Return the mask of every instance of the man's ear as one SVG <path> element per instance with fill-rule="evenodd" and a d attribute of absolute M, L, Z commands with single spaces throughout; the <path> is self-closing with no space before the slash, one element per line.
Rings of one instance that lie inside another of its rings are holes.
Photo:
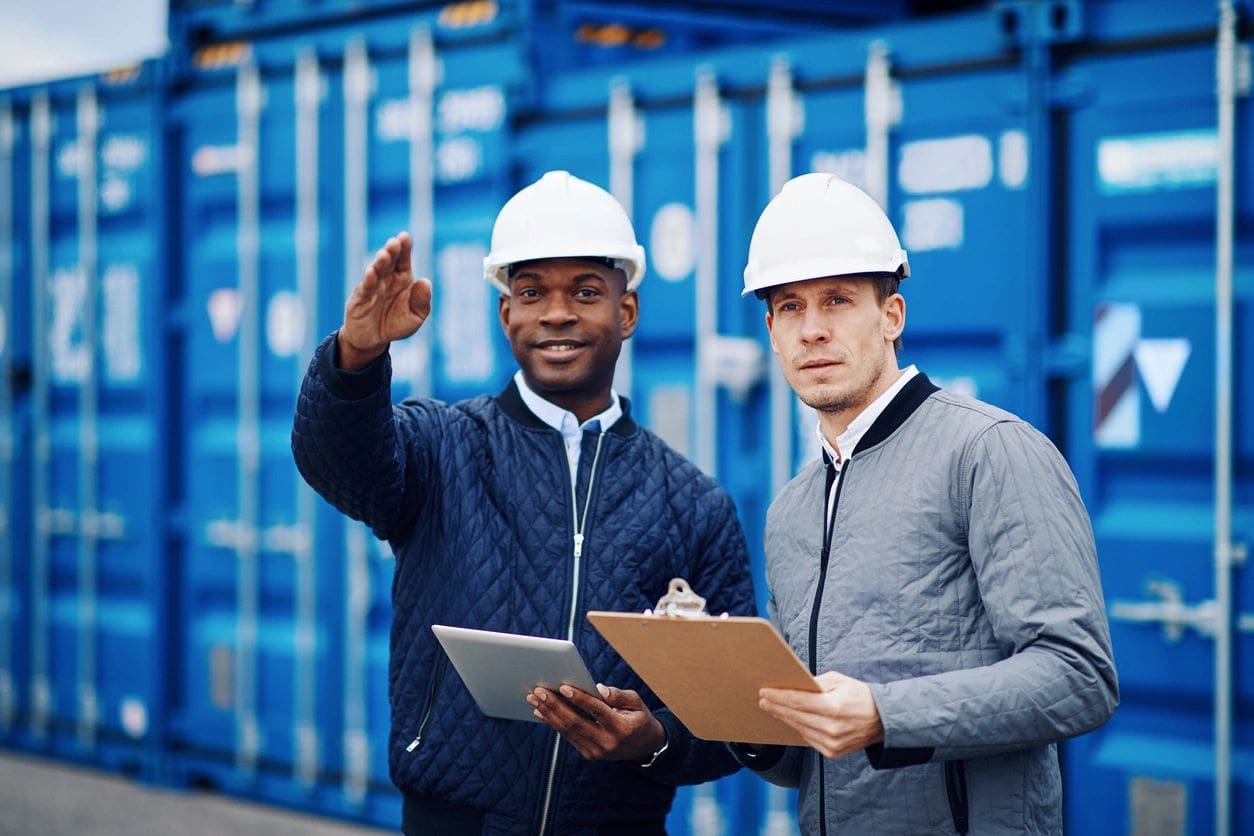
<path fill-rule="evenodd" d="M 770 311 L 768 310 L 765 315 L 765 321 L 767 328 L 771 347 L 773 352 L 778 355 L 779 351 L 773 332 L 773 317 Z"/>
<path fill-rule="evenodd" d="M 884 315 L 883 324 L 883 335 L 886 342 L 891 343 L 900 337 L 904 330 L 906 315 L 906 305 L 903 295 L 894 292 L 885 302 L 882 309 Z"/>
<path fill-rule="evenodd" d="M 510 313 L 510 296 L 502 294 L 499 298 L 498 303 L 498 313 L 500 322 L 504 331 L 508 334 L 508 329 Z"/>
<path fill-rule="evenodd" d="M 620 329 L 622 338 L 626 339 L 632 336 L 638 324 L 639 312 L 639 300 L 637 291 L 631 290 L 623 293 L 619 301 Z"/>

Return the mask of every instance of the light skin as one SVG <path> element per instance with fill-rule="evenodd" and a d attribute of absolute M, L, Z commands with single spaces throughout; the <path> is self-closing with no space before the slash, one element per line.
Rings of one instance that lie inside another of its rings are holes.
<path fill-rule="evenodd" d="M 860 277 L 828 277 L 790 283 L 772 290 L 766 321 L 772 347 L 778 358 L 785 378 L 801 400 L 818 411 L 821 433 L 835 450 L 837 440 L 855 418 L 893 385 L 900 375 L 893 344 L 905 327 L 905 301 L 898 293 L 878 301 L 873 282 Z M 809 745 L 828 758 L 838 758 L 884 740 L 883 725 L 868 684 L 831 670 L 816 677 L 822 691 L 815 693 L 786 689 L 763 688 L 758 695 L 760 708 L 795 729 Z"/>
<path fill-rule="evenodd" d="M 499 318 L 529 387 L 543 398 L 574 413 L 581 423 L 608 408 L 615 365 L 624 340 L 634 332 L 639 312 L 637 292 L 627 290 L 624 272 L 590 259 L 563 258 L 528 262 L 518 267 L 510 281 L 511 295 L 500 297 Z M 431 315 L 432 282 L 412 275 L 412 237 L 401 231 L 378 251 L 346 303 L 344 321 L 337 335 L 338 367 L 351 371 L 361 370 L 386 352 L 391 342 L 413 336 Z M 563 734 L 582 756 L 592 760 L 645 761 L 666 742 L 666 732 L 636 692 L 598 685 L 598 696 L 564 685 L 557 693 L 540 687 L 522 696 L 533 706 L 536 717 Z"/>

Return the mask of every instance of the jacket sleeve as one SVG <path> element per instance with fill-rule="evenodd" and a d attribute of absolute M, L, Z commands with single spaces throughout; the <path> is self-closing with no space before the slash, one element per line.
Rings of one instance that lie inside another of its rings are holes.
<path fill-rule="evenodd" d="M 421 402 L 393 407 L 390 394 L 391 368 L 388 354 L 356 373 L 335 367 L 335 333 L 319 344 L 302 383 L 292 430 L 292 450 L 300 474 L 319 494 L 347 516 L 367 523 L 379 538 L 391 538 L 413 522 L 418 510 L 423 489 L 432 480 L 429 450 L 440 432 L 439 416 L 432 407 Z"/>
<path fill-rule="evenodd" d="M 695 536 L 689 583 L 692 589 L 707 599 L 707 609 L 711 614 L 754 615 L 756 610 L 747 546 L 742 528 L 731 499 L 721 488 L 713 487 L 697 499 L 688 518 Z M 667 751 L 646 772 L 657 781 L 670 785 L 697 784 L 731 774 L 741 767 L 725 743 L 698 739 L 666 708 L 654 713 L 666 729 L 668 737 Z"/>
<path fill-rule="evenodd" d="M 741 765 L 755 772 L 769 783 L 788 788 L 796 788 L 800 787 L 802 759 L 805 752 L 812 751 L 807 747 L 776 745 L 763 745 L 736 743 L 729 743 L 729 749 Z M 768 615 L 772 624 L 778 625 L 776 601 L 772 592 L 768 600 Z"/>
<path fill-rule="evenodd" d="M 879 767 L 988 755 L 1054 742 L 1092 730 L 1106 721 L 1118 705 L 1118 690 L 1091 525 L 1073 477 L 1061 455 L 1044 436 L 1024 422 L 1000 422 L 976 437 L 963 458 L 961 489 L 969 513 L 968 546 L 981 597 L 1002 660 L 983 666 L 870 686 L 884 726 L 884 744 L 867 749 L 873 765 Z"/>

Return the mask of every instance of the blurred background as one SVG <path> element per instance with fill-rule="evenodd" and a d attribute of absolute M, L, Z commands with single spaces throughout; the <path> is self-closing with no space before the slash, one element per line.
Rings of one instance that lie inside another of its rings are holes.
<path fill-rule="evenodd" d="M 372 251 L 400 228 L 414 233 L 416 268 L 435 280 L 434 318 L 414 339 L 394 347 L 394 394 L 456 399 L 500 389 L 514 368 L 481 267 L 496 211 L 515 190 L 555 167 L 608 187 L 629 210 L 649 259 L 640 323 L 616 379 L 639 420 L 724 483 L 738 504 L 762 586 L 761 530 L 771 495 L 815 452 L 812 414 L 796 402 L 773 367 L 758 302 L 739 298 L 748 238 L 760 209 L 790 175 L 832 171 L 866 188 L 889 212 L 911 257 L 903 363 L 916 363 L 937 382 L 1012 410 L 1045 431 L 1069 459 L 1093 519 L 1122 689 L 1122 706 L 1108 726 L 1061 747 L 1069 834 L 1254 834 L 1254 585 L 1245 548 L 1254 529 L 1254 185 L 1249 2 L 1197 0 L 775 0 L 464 0 L 183 0 L 102 4 L 77 1 L 0 7 L 0 754 L 58 772 L 123 777 L 139 791 L 131 813 L 154 808 L 177 831 L 202 808 L 167 808 L 150 792 L 194 788 L 359 827 L 397 828 L 400 802 L 386 775 L 386 668 L 392 562 L 386 546 L 318 500 L 297 477 L 287 443 L 297 387 L 316 342 L 339 324 L 345 296 Z M 794 833 L 792 795 L 743 774 L 681 793 L 667 825 L 677 835 Z M 64 808 L 92 795 L 76 783 L 47 802 Z M 19 822 L 0 804 L 0 832 L 34 832 Z M 72 832 L 112 832 L 83 815 Z M 279 832 L 237 822 L 224 832 Z"/>

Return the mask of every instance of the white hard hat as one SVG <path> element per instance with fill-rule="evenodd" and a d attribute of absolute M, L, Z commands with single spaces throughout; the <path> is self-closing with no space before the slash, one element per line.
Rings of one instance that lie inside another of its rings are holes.
<path fill-rule="evenodd" d="M 636 240 L 632 224 L 620 203 L 606 190 L 563 171 L 548 171 L 538 180 L 518 192 L 500 210 L 493 228 L 490 252 L 484 260 L 484 277 L 505 295 L 509 295 L 509 269 L 511 265 L 532 260 L 567 257 L 607 258 L 626 273 L 628 290 L 634 289 L 642 280 L 645 269 L 645 250 Z"/>
<path fill-rule="evenodd" d="M 910 274 L 907 255 L 886 215 L 871 197 L 855 186 L 831 174 L 809 173 L 789 180 L 762 212 L 752 235 L 747 264 L 744 271 L 744 295 L 796 281 L 833 276 L 893 273 L 904 279 Z"/>

